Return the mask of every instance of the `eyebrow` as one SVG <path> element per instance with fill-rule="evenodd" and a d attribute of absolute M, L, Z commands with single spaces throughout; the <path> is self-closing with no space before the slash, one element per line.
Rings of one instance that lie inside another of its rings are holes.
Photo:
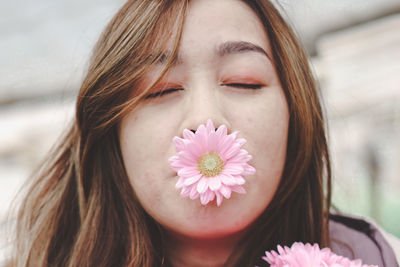
<path fill-rule="evenodd" d="M 250 52 L 254 52 L 259 53 L 265 56 L 272 61 L 272 60 L 268 53 L 261 47 L 253 43 L 245 41 L 230 41 L 220 44 L 217 48 L 217 54 L 222 57 L 232 54 L 237 54 Z M 158 64 L 165 64 L 169 56 L 169 51 L 164 53 L 156 54 L 151 55 L 152 61 Z M 172 65 L 178 65 L 183 62 L 178 54 L 178 57 L 173 59 Z"/>
<path fill-rule="evenodd" d="M 225 42 L 218 46 L 217 50 L 219 55 L 223 57 L 230 54 L 235 54 L 249 52 L 256 52 L 261 54 L 265 56 L 270 60 L 271 60 L 271 58 L 265 50 L 261 47 L 253 43 L 245 41 L 227 41 L 229 42 Z"/>

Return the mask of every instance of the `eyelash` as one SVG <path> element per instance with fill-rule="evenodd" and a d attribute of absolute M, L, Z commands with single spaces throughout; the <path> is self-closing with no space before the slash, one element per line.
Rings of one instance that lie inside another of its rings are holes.
<path fill-rule="evenodd" d="M 224 84 L 221 86 L 228 86 L 238 88 L 252 89 L 253 90 L 261 89 L 264 86 L 261 84 L 254 84 L 236 83 L 232 83 L 228 84 Z M 144 98 L 146 99 L 160 97 L 177 91 L 184 90 L 183 88 L 169 88 L 164 90 L 149 94 Z"/>
<path fill-rule="evenodd" d="M 170 88 L 163 90 L 153 93 L 149 94 L 144 98 L 146 99 L 160 97 L 164 96 L 164 95 L 172 93 L 176 91 L 183 90 L 185 89 L 182 88 Z"/>
<path fill-rule="evenodd" d="M 232 83 L 228 84 L 224 84 L 224 86 L 228 86 L 238 88 L 252 89 L 255 90 L 260 89 L 264 86 L 261 84 L 254 84 L 238 83 Z"/>

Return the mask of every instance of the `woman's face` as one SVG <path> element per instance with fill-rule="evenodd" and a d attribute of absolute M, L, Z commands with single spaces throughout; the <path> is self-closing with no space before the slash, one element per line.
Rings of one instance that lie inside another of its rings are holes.
<path fill-rule="evenodd" d="M 186 236 L 207 238 L 224 236 L 242 231 L 261 214 L 268 205 L 276 190 L 284 167 L 289 117 L 287 103 L 272 61 L 268 38 L 260 21 L 253 11 L 244 2 L 228 0 L 202 0 L 190 2 L 187 18 L 185 23 L 177 62 L 151 93 L 155 93 L 162 88 L 171 90 L 160 96 L 145 99 L 121 121 L 119 134 L 122 153 L 128 176 L 140 202 L 146 211 L 157 221 L 167 229 Z M 225 200 L 219 208 L 214 201 L 205 206 L 201 205 L 199 199 L 182 198 L 175 186 L 178 179 L 177 174 L 169 167 L 168 158 L 176 154 L 172 140 L 174 136 L 182 136 L 183 129 L 196 129 L 201 124 L 205 124 L 208 119 L 212 119 L 216 127 L 223 124 L 227 126 L 229 132 L 240 131 L 239 136 L 248 140 L 244 147 L 254 158 L 248 163 L 256 168 L 256 174 L 246 177 L 245 194 L 232 193 L 231 199 Z M 153 81 L 163 66 L 161 61 L 143 80 L 142 86 L 146 86 Z"/>

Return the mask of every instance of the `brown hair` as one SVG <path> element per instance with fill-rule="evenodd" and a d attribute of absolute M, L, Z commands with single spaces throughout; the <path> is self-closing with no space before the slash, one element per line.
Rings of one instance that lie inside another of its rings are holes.
<path fill-rule="evenodd" d="M 266 250 L 276 249 L 277 244 L 290 246 L 295 241 L 314 243 L 319 243 L 321 247 L 329 246 L 329 237 L 328 218 L 331 201 L 331 170 L 323 116 L 316 84 L 309 66 L 308 58 L 293 32 L 276 9 L 269 1 L 257 0 L 247 0 L 246 2 L 260 18 L 268 35 L 276 70 L 285 93 L 290 115 L 288 135 L 287 153 L 284 171 L 278 189 L 268 207 L 253 225 L 249 234 L 236 250 L 243 253 L 232 254 L 231 261 L 235 262 L 235 266 L 253 266 L 261 254 Z M 266 266 L 265 262 L 258 261 L 259 266 Z M 247 258 L 251 258 L 253 263 L 249 262 Z"/>
<path fill-rule="evenodd" d="M 162 75 L 168 70 L 177 53 L 188 1 L 158 0 L 131 0 L 123 6 L 106 28 L 94 49 L 89 68 L 80 90 L 76 106 L 76 117 L 67 133 L 31 185 L 18 214 L 16 247 L 12 266 L 80 266 L 160 266 L 163 259 L 163 229 L 143 209 L 136 198 L 123 164 L 117 132 L 120 119 L 137 103 L 152 86 L 141 92 L 134 89 L 152 62 L 157 60 L 168 40 L 174 40 L 173 49 Z M 309 68 L 307 58 L 291 30 L 270 2 L 259 0 L 247 0 L 247 4 L 254 10 L 264 25 L 270 41 L 275 65 L 289 106 L 290 116 L 286 164 L 280 185 L 270 205 L 251 227 L 249 233 L 242 241 L 227 262 L 226 266 L 266 266 L 265 262 L 258 261 L 265 250 L 275 248 L 277 244 L 289 245 L 295 241 L 318 243 L 323 246 L 329 245 L 327 213 L 330 205 L 330 167 L 322 114 L 315 84 Z"/>

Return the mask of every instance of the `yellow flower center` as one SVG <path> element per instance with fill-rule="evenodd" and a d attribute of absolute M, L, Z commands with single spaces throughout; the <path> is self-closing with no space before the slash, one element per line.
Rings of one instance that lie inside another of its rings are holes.
<path fill-rule="evenodd" d="M 198 168 L 201 174 L 206 177 L 212 177 L 218 175 L 223 169 L 223 162 L 219 155 L 218 154 L 214 152 L 209 152 L 211 153 L 206 153 L 202 155 L 202 156 L 198 161 Z"/>

